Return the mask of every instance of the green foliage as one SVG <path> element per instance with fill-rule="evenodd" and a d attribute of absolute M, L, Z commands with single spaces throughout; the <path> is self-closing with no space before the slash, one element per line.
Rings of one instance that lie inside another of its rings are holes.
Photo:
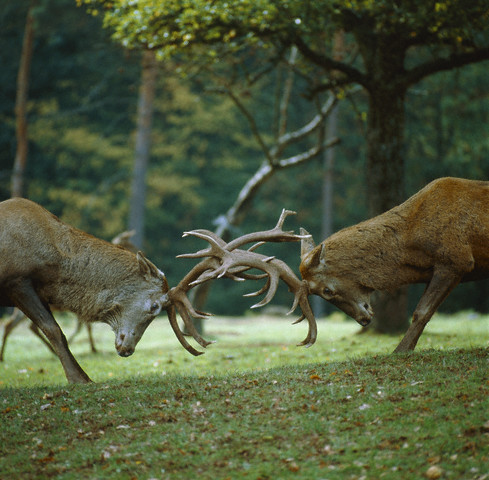
<path fill-rule="evenodd" d="M 113 336 L 106 325 L 100 325 L 99 346 L 104 353 L 78 356 L 98 383 L 91 385 L 66 385 L 58 361 L 26 331 L 12 337 L 6 364 L 2 366 L 0 466 L 3 475 L 14 480 L 54 476 L 60 479 L 85 478 L 238 478 L 325 478 L 342 480 L 346 477 L 391 478 L 421 478 L 434 466 L 446 477 L 460 480 L 485 475 L 489 455 L 488 428 L 488 340 L 487 318 L 437 318 L 430 324 L 421 339 L 421 350 L 407 355 L 386 355 L 398 338 L 352 335 L 358 327 L 337 317 L 320 324 L 319 343 L 309 349 L 291 347 L 299 326 L 285 328 L 284 319 L 258 318 L 253 321 L 210 319 L 208 330 L 220 340 L 201 357 L 192 358 L 178 344 L 166 322 L 149 326 L 158 335 L 146 335 L 133 357 L 122 359 L 113 352 Z M 79 339 L 74 346 L 77 351 L 86 353 L 88 346 Z"/>
<path fill-rule="evenodd" d="M 37 13 L 36 38 L 29 94 L 29 123 L 28 196 L 72 224 L 107 240 L 126 228 L 129 193 L 133 159 L 133 133 L 140 74 L 139 52 L 128 52 L 110 40 L 109 31 L 102 29 L 103 11 L 97 16 L 89 16 L 71 0 L 48 0 Z M 267 142 L 277 134 L 277 85 L 284 80 L 280 69 L 259 78 L 248 90 L 243 87 L 252 75 L 278 51 L 272 48 L 265 52 L 235 35 L 226 45 L 211 44 L 195 50 L 194 63 L 180 56 L 162 63 L 155 107 L 152 154 L 148 184 L 146 253 L 167 275 L 174 286 L 193 263 L 174 256 L 204 247 L 201 241 L 180 238 L 183 231 L 195 228 L 214 228 L 213 221 L 228 209 L 243 185 L 264 159 L 247 125 L 228 98 L 206 91 L 212 76 L 203 68 L 205 53 L 217 48 L 213 71 L 225 80 L 240 78 L 241 98 L 255 115 Z M 409 94 L 406 143 L 408 194 L 413 193 L 433 178 L 446 174 L 489 179 L 486 125 L 488 95 L 485 65 L 477 65 L 428 79 Z M 321 157 L 300 169 L 279 172 L 258 195 L 239 233 L 272 227 L 283 207 L 299 212 L 286 223 L 289 229 L 307 228 L 318 242 L 321 238 L 320 203 L 323 169 Z M 368 103 L 363 93 L 357 93 L 340 104 L 338 135 L 342 141 L 336 152 L 334 225 L 337 229 L 367 218 L 363 134 Z M 1 90 L 0 107 L 0 198 L 8 198 L 11 169 L 15 152 L 14 110 L 16 77 L 28 1 L 8 2 L 0 13 Z M 220 314 L 240 314 L 248 310 L 253 301 L 240 295 L 258 288 L 215 281 L 208 310 Z M 268 2 L 229 2 L 228 15 L 247 18 L 246 9 L 255 9 L 253 18 L 265 28 L 272 15 L 292 15 L 302 2 L 280 2 L 284 9 L 272 8 L 262 15 Z M 452 310 L 469 307 L 483 310 L 489 307 L 481 284 L 456 288 L 445 305 Z M 294 91 L 289 128 L 296 128 L 316 110 L 302 95 L 312 85 L 304 77 Z M 294 243 L 271 246 L 268 252 L 285 260 L 297 271 L 300 247 Z M 323 2 L 310 2 L 300 18 L 322 18 Z M 285 287 L 279 293 L 276 303 L 289 307 L 293 299 Z M 300 64 L 301 72 L 311 73 L 315 83 L 324 80 L 310 65 Z M 182 2 L 154 2 L 155 7 L 178 9 Z M 410 61 L 417 62 L 426 53 L 416 49 Z M 231 47 L 233 63 L 224 55 L 227 45 Z M 317 37 L 323 47 L 328 44 L 324 35 Z M 307 28 L 292 21 L 294 31 Z M 473 288 L 468 295 L 465 288 Z"/>
<path fill-rule="evenodd" d="M 297 36 L 314 36 L 332 32 L 339 25 L 346 31 L 360 30 L 371 35 L 390 36 L 394 35 L 403 42 L 408 40 L 411 45 L 431 43 L 446 44 L 461 46 L 481 40 L 480 34 L 485 31 L 489 14 L 487 3 L 481 0 L 468 4 L 462 0 L 437 1 L 413 0 L 399 2 L 362 0 L 340 2 L 329 0 L 312 1 L 294 0 L 241 0 L 237 2 L 196 0 L 173 0 L 167 1 L 141 0 L 134 2 L 127 0 L 78 0 L 79 4 L 86 4 L 94 15 L 103 12 L 105 26 L 113 30 L 115 38 L 128 48 L 142 45 L 158 49 L 164 57 L 197 45 L 212 46 L 206 52 L 212 59 L 218 53 L 213 47 L 219 43 L 232 50 L 242 48 L 244 44 L 253 45 L 259 42 L 292 40 Z"/>

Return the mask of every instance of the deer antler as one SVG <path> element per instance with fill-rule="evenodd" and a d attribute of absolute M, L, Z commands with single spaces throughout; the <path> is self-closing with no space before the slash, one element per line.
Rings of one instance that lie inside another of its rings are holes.
<path fill-rule="evenodd" d="M 315 342 L 317 334 L 316 321 L 308 300 L 308 289 L 306 284 L 296 276 L 286 263 L 274 257 L 269 257 L 255 252 L 256 248 L 267 242 L 285 242 L 298 241 L 310 235 L 297 235 L 290 231 L 283 231 L 282 227 L 286 217 L 296 213 L 288 210 L 283 210 L 276 226 L 270 230 L 250 233 L 237 238 L 227 243 L 213 232 L 206 230 L 197 230 L 185 232 L 183 236 L 194 236 L 205 240 L 209 243 L 209 247 L 194 253 L 179 255 L 178 258 L 203 258 L 176 286 L 170 289 L 168 294 L 171 305 L 167 310 L 171 326 L 183 347 L 195 356 L 204 353 L 194 349 L 185 339 L 177 323 L 175 309 L 180 313 L 187 330 L 201 346 L 205 347 L 211 343 L 203 339 L 194 327 L 192 318 L 206 318 L 209 314 L 195 310 L 187 296 L 187 292 L 194 286 L 216 278 L 227 277 L 239 282 L 248 279 L 268 278 L 265 286 L 256 292 L 245 295 L 256 296 L 266 292 L 265 298 L 250 308 L 260 307 L 269 303 L 275 294 L 281 279 L 289 286 L 289 290 L 294 294 L 294 300 L 290 314 L 300 305 L 302 316 L 294 324 L 307 318 L 309 326 L 307 337 L 299 345 L 311 346 Z M 251 274 L 246 272 L 251 269 L 261 270 L 264 274 Z M 253 242 L 257 242 L 245 251 L 239 247 Z"/>

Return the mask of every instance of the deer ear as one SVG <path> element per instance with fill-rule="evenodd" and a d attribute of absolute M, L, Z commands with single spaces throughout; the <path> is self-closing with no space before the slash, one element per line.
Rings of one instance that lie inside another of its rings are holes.
<path fill-rule="evenodd" d="M 303 259 L 304 265 L 309 269 L 313 269 L 319 266 L 320 263 L 322 263 L 322 259 L 321 259 L 324 246 L 323 244 L 322 244 L 312 250 L 309 255 L 306 255 Z"/>
<path fill-rule="evenodd" d="M 300 230 L 300 235 L 303 236 L 307 236 L 306 238 L 302 238 L 301 241 L 301 259 L 304 259 L 307 254 L 312 251 L 315 247 L 315 243 L 312 237 L 305 229 L 301 227 Z"/>
<path fill-rule="evenodd" d="M 165 276 L 154 264 L 147 259 L 141 251 L 138 251 L 137 256 L 138 261 L 141 274 L 146 277 L 153 277 L 159 278 L 165 280 Z"/>

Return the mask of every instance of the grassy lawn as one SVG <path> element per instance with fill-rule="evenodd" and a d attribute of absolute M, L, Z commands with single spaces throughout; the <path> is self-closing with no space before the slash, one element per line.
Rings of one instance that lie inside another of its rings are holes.
<path fill-rule="evenodd" d="M 94 325 L 99 353 L 90 353 L 85 333 L 78 335 L 71 350 L 96 384 L 86 386 L 68 385 L 57 359 L 29 332 L 26 322 L 12 334 L 0 372 L 0 478 L 11 479 L 100 479 L 315 479 L 420 479 L 424 478 L 489 479 L 489 318 L 468 314 L 434 317 L 420 341 L 416 352 L 405 355 L 389 355 L 401 338 L 357 333 L 360 327 L 337 314 L 319 322 L 318 342 L 309 349 L 293 346 L 305 336 L 306 325 L 291 326 L 289 319 L 258 316 L 237 319 L 211 318 L 206 325 L 206 338 L 217 340 L 202 356 L 194 358 L 181 348 L 163 317 L 151 325 L 131 358 L 119 358 L 113 348 L 114 335 L 106 325 Z M 66 333 L 75 327 L 72 318 L 60 320 Z"/>

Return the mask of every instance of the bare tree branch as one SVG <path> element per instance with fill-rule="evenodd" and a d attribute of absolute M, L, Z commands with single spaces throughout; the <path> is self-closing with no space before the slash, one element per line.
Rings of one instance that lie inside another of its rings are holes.
<path fill-rule="evenodd" d="M 432 74 L 447 70 L 451 70 L 457 67 L 461 67 L 473 63 L 484 60 L 489 60 L 489 47 L 485 48 L 481 48 L 466 52 L 452 54 L 444 58 L 440 58 L 424 63 L 413 68 L 407 72 L 405 82 L 407 86 L 414 85 L 422 79 Z"/>

